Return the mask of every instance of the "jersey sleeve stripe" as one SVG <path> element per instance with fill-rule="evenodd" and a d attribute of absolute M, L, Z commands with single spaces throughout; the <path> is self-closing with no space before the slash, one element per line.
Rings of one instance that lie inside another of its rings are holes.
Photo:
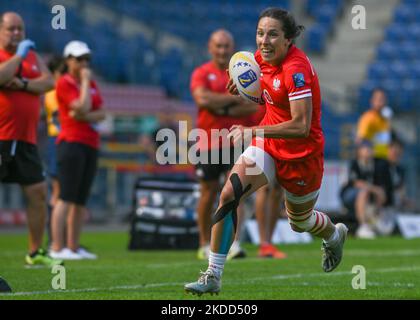
<path fill-rule="evenodd" d="M 288 96 L 290 97 L 298 94 L 302 94 L 307 92 L 311 92 L 311 89 L 304 89 L 306 90 L 301 90 L 296 92 L 290 93 Z"/>
<path fill-rule="evenodd" d="M 303 94 L 298 96 L 290 97 L 289 100 L 290 101 L 296 100 L 308 97 L 311 97 L 312 95 L 312 93 L 306 93 L 308 94 Z"/>

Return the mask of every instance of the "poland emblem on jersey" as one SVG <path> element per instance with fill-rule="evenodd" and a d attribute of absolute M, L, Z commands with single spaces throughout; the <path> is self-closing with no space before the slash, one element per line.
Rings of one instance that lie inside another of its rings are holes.
<path fill-rule="evenodd" d="M 275 91 L 279 90 L 281 83 L 279 79 L 277 78 L 276 77 L 273 81 L 273 88 Z"/>

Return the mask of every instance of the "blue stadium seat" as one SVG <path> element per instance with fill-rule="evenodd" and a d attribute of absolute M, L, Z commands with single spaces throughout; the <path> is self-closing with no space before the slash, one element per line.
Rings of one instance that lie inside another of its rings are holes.
<path fill-rule="evenodd" d="M 401 0 L 402 4 L 409 5 L 415 5 L 419 4 L 419 1 L 417 0 L 402 0 L 402 2 Z"/>
<path fill-rule="evenodd" d="M 397 80 L 393 78 L 383 80 L 380 84 L 380 88 L 381 86 L 386 92 L 388 100 L 390 106 L 398 106 L 398 98 L 401 93 L 402 90 L 402 86 L 401 81 Z"/>
<path fill-rule="evenodd" d="M 389 25 L 386 30 L 385 33 L 385 39 L 392 42 L 397 42 L 405 40 L 408 36 L 407 30 L 408 30 L 407 26 L 404 24 L 396 23 L 392 23 L 394 24 Z"/>
<path fill-rule="evenodd" d="M 322 53 L 325 51 L 327 38 L 327 31 L 323 25 L 315 25 L 308 31 L 308 35 L 306 39 L 306 46 L 307 50 L 318 53 Z"/>
<path fill-rule="evenodd" d="M 369 104 L 370 97 L 372 92 L 375 88 L 379 87 L 379 81 L 367 80 L 362 83 L 359 88 L 358 97 L 358 103 L 359 107 L 364 108 L 368 108 Z"/>
<path fill-rule="evenodd" d="M 341 0 L 308 0 L 306 3 L 306 10 L 309 15 L 314 17 L 321 6 L 326 5 L 331 7 L 339 14 L 343 7 L 343 1 Z"/>
<path fill-rule="evenodd" d="M 420 21 L 415 24 L 411 25 L 410 26 L 407 32 L 408 32 L 408 37 L 410 41 L 418 43 L 420 42 Z M 419 15 L 420 17 L 420 13 L 419 11 Z"/>
<path fill-rule="evenodd" d="M 419 57 L 419 51 L 420 47 L 413 41 L 414 42 L 405 42 L 400 44 L 399 47 L 399 58 L 403 60 L 413 60 Z"/>
<path fill-rule="evenodd" d="M 337 15 L 337 12 L 335 8 L 331 6 L 327 5 L 323 5 L 316 10 L 315 14 L 315 18 L 316 18 L 318 23 L 325 26 L 326 30 L 329 32 L 331 31 Z"/>
<path fill-rule="evenodd" d="M 414 60 L 410 65 L 410 69 L 412 72 L 412 77 L 410 78 L 420 80 L 420 60 Z"/>
<path fill-rule="evenodd" d="M 410 77 L 410 71 L 407 64 L 404 60 L 397 60 L 390 64 L 389 67 L 388 78 L 397 79 L 401 81 Z"/>
<path fill-rule="evenodd" d="M 399 50 L 396 44 L 391 41 L 388 41 L 384 42 L 379 46 L 377 48 L 376 58 L 379 60 L 392 60 L 398 58 L 399 52 Z"/>
<path fill-rule="evenodd" d="M 420 81 L 416 80 L 405 80 L 402 86 L 403 89 L 398 96 L 396 107 L 397 105 L 397 111 L 408 112 L 420 107 L 419 96 L 420 85 Z"/>
<path fill-rule="evenodd" d="M 386 78 L 388 75 L 388 64 L 384 62 L 377 62 L 372 64 L 368 67 L 368 71 L 367 76 L 369 80 L 379 81 Z"/>
<path fill-rule="evenodd" d="M 400 4 L 394 12 L 394 21 L 397 23 L 406 24 L 410 23 L 415 20 L 415 13 L 416 15 L 415 7 L 411 5 L 405 4 Z"/>

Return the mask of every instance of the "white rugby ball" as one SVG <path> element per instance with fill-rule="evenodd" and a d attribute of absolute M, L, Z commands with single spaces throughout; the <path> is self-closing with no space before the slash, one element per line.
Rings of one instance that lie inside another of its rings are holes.
<path fill-rule="evenodd" d="M 229 74 L 237 88 L 239 93 L 243 98 L 251 101 L 255 103 L 263 103 L 261 87 L 260 82 L 260 74 L 261 72 L 258 64 L 255 60 L 253 53 L 245 51 L 241 51 L 236 53 L 231 57 L 229 65 Z"/>

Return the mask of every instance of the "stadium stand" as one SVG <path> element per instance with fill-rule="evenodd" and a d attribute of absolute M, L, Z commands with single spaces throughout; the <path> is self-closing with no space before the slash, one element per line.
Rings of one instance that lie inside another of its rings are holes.
<path fill-rule="evenodd" d="M 359 91 L 359 105 L 366 106 L 371 92 L 374 87 L 383 87 L 387 92 L 389 98 L 389 102 L 395 109 L 395 111 L 401 113 L 413 111 L 420 107 L 419 91 L 420 87 L 420 60 L 418 54 L 420 47 L 420 2 L 405 0 L 399 4 L 394 12 L 392 21 L 386 28 L 383 40 L 377 47 L 375 59 L 367 66 L 367 75 L 365 80 L 361 85 Z"/>
<path fill-rule="evenodd" d="M 327 39 L 333 32 L 336 21 L 341 14 L 344 7 L 344 0 L 315 0 L 315 1 L 306 1 L 306 10 L 309 16 L 312 17 L 315 21 L 314 25 L 309 28 L 306 46 L 307 50 L 316 53 L 324 53 L 326 49 Z"/>

